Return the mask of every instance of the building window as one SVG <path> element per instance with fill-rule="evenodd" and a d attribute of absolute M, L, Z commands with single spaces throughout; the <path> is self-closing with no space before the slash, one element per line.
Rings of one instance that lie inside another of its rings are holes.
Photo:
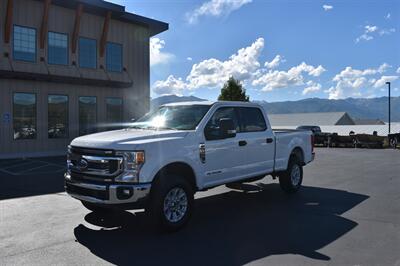
<path fill-rule="evenodd" d="M 18 60 L 30 62 L 36 62 L 36 29 L 25 27 L 14 25 L 13 30 L 13 56 L 14 60 Z"/>
<path fill-rule="evenodd" d="M 121 98 L 106 98 L 106 120 L 108 124 L 108 129 L 117 129 L 122 127 L 123 116 L 123 112 L 122 105 L 123 103 Z"/>
<path fill-rule="evenodd" d="M 92 97 L 89 96 L 85 97 L 79 97 L 79 135 L 85 135 L 90 134 L 96 132 L 97 124 L 96 126 L 97 120 L 97 102 L 96 97 Z"/>
<path fill-rule="evenodd" d="M 32 93 L 14 93 L 13 98 L 13 120 L 14 138 L 15 140 L 24 139 L 36 139 L 36 95 Z"/>
<path fill-rule="evenodd" d="M 48 95 L 48 138 L 68 138 L 68 96 L 60 95 Z"/>
<path fill-rule="evenodd" d="M 106 48 L 106 67 L 107 71 L 114 72 L 121 72 L 122 70 L 122 46 L 121 44 L 111 43 L 107 43 Z"/>
<path fill-rule="evenodd" d="M 97 43 L 95 39 L 80 38 L 79 41 L 79 66 L 83 68 L 97 68 Z"/>
<path fill-rule="evenodd" d="M 49 32 L 48 35 L 48 63 L 50 64 L 67 65 L 68 63 L 68 35 L 66 34 L 57 33 L 53 32 Z"/>

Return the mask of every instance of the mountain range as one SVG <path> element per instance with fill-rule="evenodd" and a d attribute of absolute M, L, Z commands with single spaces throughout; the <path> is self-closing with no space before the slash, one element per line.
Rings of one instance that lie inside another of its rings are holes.
<path fill-rule="evenodd" d="M 350 98 L 337 100 L 333 100 L 317 98 L 311 98 L 295 101 L 272 102 L 262 101 L 254 101 L 260 104 L 266 109 L 268 113 L 274 114 L 295 113 L 324 112 L 347 112 L 353 119 L 379 119 L 383 121 L 388 121 L 388 97 L 381 97 L 377 98 Z M 194 101 L 207 101 L 204 99 L 198 98 L 194 96 L 186 96 L 166 95 L 151 100 L 151 109 L 155 108 L 160 105 L 173 102 Z M 391 97 L 391 120 L 394 121 L 400 122 L 400 97 Z"/>

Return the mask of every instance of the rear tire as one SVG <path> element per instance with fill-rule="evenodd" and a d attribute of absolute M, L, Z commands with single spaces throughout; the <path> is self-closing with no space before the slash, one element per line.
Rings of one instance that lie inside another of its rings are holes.
<path fill-rule="evenodd" d="M 153 186 L 150 198 L 149 205 L 146 209 L 146 211 L 149 215 L 150 221 L 156 229 L 165 232 L 171 232 L 178 231 L 186 225 L 192 214 L 194 206 L 194 194 L 192 186 L 183 177 L 172 175 L 166 175 L 157 179 Z"/>
<path fill-rule="evenodd" d="M 291 156 L 289 161 L 287 170 L 283 172 L 279 175 L 279 181 L 281 189 L 287 193 L 291 194 L 297 192 L 300 188 L 302 183 L 303 177 L 303 169 L 302 165 L 299 160 L 296 156 Z"/>

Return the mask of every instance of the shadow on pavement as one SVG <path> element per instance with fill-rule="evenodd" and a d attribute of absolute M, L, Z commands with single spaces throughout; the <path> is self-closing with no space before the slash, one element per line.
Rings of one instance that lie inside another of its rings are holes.
<path fill-rule="evenodd" d="M 60 156 L 56 157 L 53 157 L 29 159 L 0 160 L 0 200 L 49 194 L 63 192 L 64 190 L 64 182 L 65 164 L 66 160 L 65 156 Z"/>
<path fill-rule="evenodd" d="M 171 234 L 158 234 L 153 232 L 146 222 L 147 217 L 143 213 L 118 212 L 109 216 L 101 217 L 94 213 L 90 213 L 84 218 L 87 222 L 103 228 L 97 230 L 91 229 L 81 224 L 73 230 L 78 242 L 89 249 L 95 255 L 113 264 L 122 265 L 131 264 L 144 265 L 240 265 L 275 254 L 298 254 L 321 261 L 329 261 L 330 257 L 317 251 L 339 238 L 357 226 L 355 222 L 339 216 L 369 198 L 368 196 L 340 190 L 312 187 L 303 187 L 299 193 L 289 196 L 285 195 L 276 184 L 246 185 L 246 191 L 232 191 L 196 200 L 196 210 L 188 226 L 179 232 Z"/>

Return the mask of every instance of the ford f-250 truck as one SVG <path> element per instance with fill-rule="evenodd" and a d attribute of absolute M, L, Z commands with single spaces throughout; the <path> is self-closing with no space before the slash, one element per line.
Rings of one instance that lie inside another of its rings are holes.
<path fill-rule="evenodd" d="M 124 129 L 93 134 L 80 137 L 73 140 L 68 148 L 67 169 L 65 176 L 65 187 L 68 194 L 82 202 L 84 206 L 93 211 L 104 212 L 112 208 L 133 209 L 143 207 L 157 227 L 167 231 L 177 230 L 186 224 L 192 213 L 194 202 L 194 193 L 225 184 L 248 182 L 257 180 L 269 175 L 279 178 L 281 188 L 288 193 L 294 193 L 301 187 L 303 176 L 303 166 L 314 160 L 313 137 L 310 131 L 273 131 L 264 109 L 257 104 L 240 102 L 187 102 L 162 105 L 155 111 L 151 112 Z"/>

